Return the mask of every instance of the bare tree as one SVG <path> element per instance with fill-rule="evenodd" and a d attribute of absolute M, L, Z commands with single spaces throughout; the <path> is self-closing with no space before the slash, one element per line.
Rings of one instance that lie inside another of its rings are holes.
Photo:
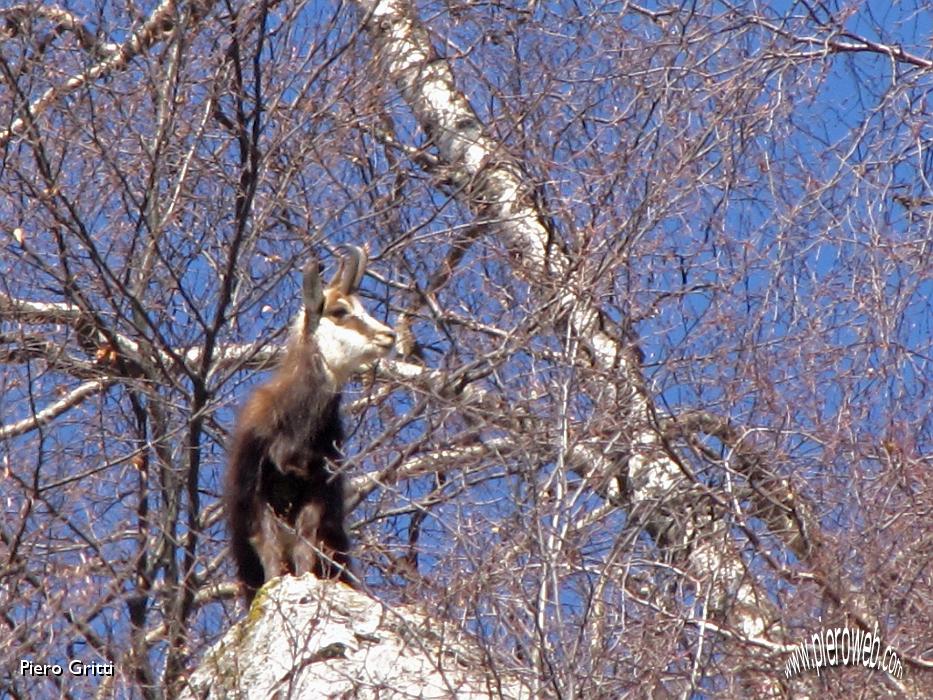
<path fill-rule="evenodd" d="M 29 3 L 0 10 L 0 236 L 2 523 L 0 527 L 0 649 L 10 695 L 172 697 L 202 653 L 239 615 L 219 501 L 227 438 L 236 408 L 275 359 L 300 298 L 300 270 L 313 250 L 332 255 L 342 243 L 368 244 L 374 257 L 361 289 L 370 307 L 401 331 L 396 358 L 381 362 L 348 396 L 348 510 L 359 570 L 373 596 L 417 604 L 483 640 L 488 658 L 539 696 L 901 697 L 931 683 L 931 325 L 933 213 L 930 100 L 933 82 L 928 15 L 919 1 L 884 10 L 860 3 L 531 3 L 526 6 L 363 0 L 352 6 L 264 0 L 160 3 L 145 10 L 100 1 L 68 6 Z M 787 676 L 784 668 L 796 644 L 820 629 L 842 625 L 876 632 L 904 664 L 900 675 L 851 666 Z M 38 664 L 113 663 L 114 677 L 20 674 L 22 658 Z"/>

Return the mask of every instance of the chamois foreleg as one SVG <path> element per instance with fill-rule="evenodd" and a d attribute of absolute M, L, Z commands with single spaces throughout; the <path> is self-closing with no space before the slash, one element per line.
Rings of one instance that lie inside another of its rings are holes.
<path fill-rule="evenodd" d="M 295 524 L 296 540 L 293 552 L 293 559 L 296 576 L 311 572 L 320 577 L 316 570 L 316 566 L 320 553 L 317 546 L 322 510 L 320 503 L 312 501 L 302 507 Z"/>
<path fill-rule="evenodd" d="M 271 505 L 266 504 L 262 509 L 261 515 L 260 532 L 254 540 L 254 544 L 260 557 L 265 574 L 265 580 L 293 572 L 290 555 L 296 543 L 296 534 L 282 519 L 278 517 Z"/>
<path fill-rule="evenodd" d="M 342 485 L 331 482 L 326 487 L 324 492 L 303 507 L 296 523 L 297 540 L 294 552 L 294 558 L 297 575 L 311 571 L 317 578 L 337 579 L 350 585 L 355 584 L 350 569 L 349 538 L 344 528 Z"/>

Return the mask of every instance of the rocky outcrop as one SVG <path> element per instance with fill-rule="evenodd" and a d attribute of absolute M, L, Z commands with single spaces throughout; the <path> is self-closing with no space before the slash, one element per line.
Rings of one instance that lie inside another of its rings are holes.
<path fill-rule="evenodd" d="M 180 697 L 184 700 L 319 698 L 387 699 L 392 698 L 530 698 L 530 692 L 493 663 L 476 640 L 409 607 L 391 607 L 342 584 L 306 576 L 298 578 L 287 576 L 270 581 L 258 594 L 247 616 L 233 627 L 207 654 Z"/>

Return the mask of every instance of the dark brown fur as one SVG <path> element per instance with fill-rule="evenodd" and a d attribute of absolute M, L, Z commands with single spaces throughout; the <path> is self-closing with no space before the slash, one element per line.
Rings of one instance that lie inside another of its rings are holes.
<path fill-rule="evenodd" d="M 348 537 L 344 529 L 343 480 L 338 468 L 343 434 L 339 412 L 340 394 L 329 390 L 322 363 L 312 337 L 306 343 L 293 342 L 279 370 L 270 381 L 256 390 L 243 409 L 231 444 L 226 496 L 232 540 L 231 549 L 248 604 L 264 581 L 285 573 L 299 575 L 309 571 L 320 578 L 337 578 L 350 584 Z"/>

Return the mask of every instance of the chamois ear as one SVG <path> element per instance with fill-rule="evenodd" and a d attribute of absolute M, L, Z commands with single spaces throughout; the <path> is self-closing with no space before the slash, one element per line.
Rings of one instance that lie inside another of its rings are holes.
<path fill-rule="evenodd" d="M 312 333 L 316 330 L 323 312 L 324 298 L 320 276 L 320 266 L 318 258 L 314 255 L 305 266 L 303 276 L 303 300 L 306 313 L 306 324 L 307 332 Z"/>

